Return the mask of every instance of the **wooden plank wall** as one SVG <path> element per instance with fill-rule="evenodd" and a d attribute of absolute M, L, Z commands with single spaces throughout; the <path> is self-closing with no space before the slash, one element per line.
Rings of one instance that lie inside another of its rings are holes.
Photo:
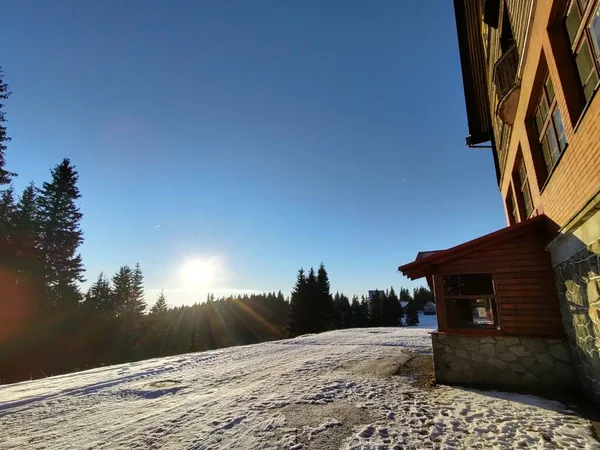
<path fill-rule="evenodd" d="M 532 231 L 517 237 L 509 242 L 473 252 L 466 256 L 439 267 L 439 274 L 478 273 L 491 272 L 494 277 L 497 301 L 502 329 L 505 335 L 563 337 L 564 333 L 554 275 L 550 260 L 550 255 L 545 251 L 543 233 L 540 227 L 533 227 Z"/>
<path fill-rule="evenodd" d="M 533 0 L 522 0 L 514 1 L 516 0 L 507 1 L 505 0 L 505 7 L 507 7 L 515 40 L 517 44 L 519 55 L 524 55 L 525 40 L 529 23 L 529 16 Z"/>

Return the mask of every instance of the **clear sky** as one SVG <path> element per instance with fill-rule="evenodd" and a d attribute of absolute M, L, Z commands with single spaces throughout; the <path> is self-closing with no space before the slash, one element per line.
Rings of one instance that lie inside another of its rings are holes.
<path fill-rule="evenodd" d="M 334 290 L 362 294 L 369 289 L 418 285 L 397 274 L 398 265 L 411 261 L 418 251 L 449 247 L 506 225 L 490 151 L 466 148 L 467 127 L 452 2 L 435 0 L 405 1 L 221 1 L 214 0 L 164 1 L 61 1 L 24 0 L 3 3 L 0 20 L 1 64 L 13 94 L 6 106 L 8 132 L 13 138 L 7 154 L 7 168 L 20 174 L 14 185 L 20 191 L 31 179 L 38 184 L 49 178 L 49 169 L 68 156 L 79 170 L 85 242 L 81 249 L 89 281 L 103 271 L 113 275 L 120 265 L 140 263 L 146 277 L 147 299 L 151 305 L 162 287 L 171 305 L 204 300 L 207 290 L 216 293 L 291 290 L 298 268 L 326 263 Z M 211 275 L 194 265 L 182 279 L 182 268 L 189 260 L 208 262 Z"/>

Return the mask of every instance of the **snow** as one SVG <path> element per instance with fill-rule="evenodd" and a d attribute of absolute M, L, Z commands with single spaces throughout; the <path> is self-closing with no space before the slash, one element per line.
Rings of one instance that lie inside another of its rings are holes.
<path fill-rule="evenodd" d="M 408 378 L 397 376 L 376 376 L 351 369 L 355 363 L 370 365 L 406 353 L 427 354 L 431 352 L 430 326 L 435 327 L 435 316 L 421 316 L 422 324 L 418 327 L 341 330 L 280 341 L 170 357 L 108 367 L 0 387 L 0 449 L 27 448 L 87 448 L 244 449 L 318 449 L 319 440 L 339 433 L 339 444 L 331 448 L 353 449 L 442 448 L 600 448 L 591 433 L 589 423 L 559 403 L 532 396 L 444 387 L 428 390 L 413 386 Z M 294 407 L 306 425 L 292 425 L 290 413 Z M 314 414 L 320 410 L 325 411 L 321 419 Z"/>

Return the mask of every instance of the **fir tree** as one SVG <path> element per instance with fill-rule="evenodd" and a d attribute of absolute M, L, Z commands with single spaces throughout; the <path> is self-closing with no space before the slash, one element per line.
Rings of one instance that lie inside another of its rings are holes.
<path fill-rule="evenodd" d="M 165 296 L 163 291 L 161 289 L 161 291 L 156 302 L 152 307 L 150 310 L 150 314 L 154 315 L 158 315 L 166 313 L 168 309 L 168 305 L 167 305 Z"/>
<path fill-rule="evenodd" d="M 38 221 L 36 189 L 33 183 L 30 183 L 24 190 L 16 206 L 14 218 L 15 227 L 14 242 L 14 247 L 17 269 L 20 280 L 27 280 L 31 290 L 35 292 L 39 290 L 42 283 L 42 267 L 38 247 L 39 226 Z"/>
<path fill-rule="evenodd" d="M 369 325 L 372 327 L 377 327 L 382 325 L 381 313 L 382 311 L 382 291 L 376 290 L 373 295 L 370 299 L 369 304 Z"/>
<path fill-rule="evenodd" d="M 306 302 L 306 292 L 307 282 L 304 269 L 300 268 L 298 271 L 296 282 L 291 293 L 290 303 L 288 317 L 288 322 L 286 327 L 288 336 L 293 337 L 306 333 L 307 325 L 309 318 Z"/>
<path fill-rule="evenodd" d="M 419 320 L 418 309 L 414 299 L 410 298 L 406 307 L 406 326 L 416 326 L 419 324 Z"/>
<path fill-rule="evenodd" d="M 65 311 L 71 310 L 77 306 L 80 298 L 77 283 L 84 281 L 83 275 L 84 271 L 81 256 L 76 252 L 83 241 L 83 237 L 80 225 L 82 214 L 74 202 L 81 197 L 77 186 L 78 174 L 68 159 L 65 159 L 52 170 L 52 181 L 44 183 L 38 197 L 38 220 L 40 227 L 39 249 L 44 267 L 45 300 L 46 306 L 58 308 Z"/>
<path fill-rule="evenodd" d="M 110 282 L 103 272 L 101 272 L 97 279 L 90 287 L 85 296 L 84 305 L 85 309 L 91 313 L 106 314 L 114 313 L 114 297 Z"/>
<path fill-rule="evenodd" d="M 386 326 L 399 326 L 401 323 L 402 314 L 402 310 L 400 306 L 399 300 L 392 286 L 386 294 L 383 300 L 383 315 L 382 320 Z"/>
<path fill-rule="evenodd" d="M 318 322 L 317 326 L 318 331 L 324 331 L 329 330 L 333 327 L 335 310 L 334 303 L 330 290 L 330 281 L 325 267 L 322 262 L 318 268 L 316 281 L 318 286 L 317 305 L 318 316 L 317 318 Z"/>
<path fill-rule="evenodd" d="M 128 299 L 127 308 L 130 313 L 137 316 L 143 314 L 146 308 L 146 304 L 144 299 L 143 282 L 143 275 L 139 263 L 137 263 L 132 273 L 131 282 L 131 289 L 130 298 Z"/>
<path fill-rule="evenodd" d="M 8 86 L 4 81 L 4 76 L 1 66 L 0 69 L 0 186 L 3 185 L 10 184 L 11 178 L 17 175 L 5 169 L 6 161 L 6 143 L 10 141 L 10 137 L 8 137 L 6 128 L 4 124 L 6 121 L 6 115 L 4 111 L 4 101 L 8 99 L 10 95 L 10 92 Z"/>
<path fill-rule="evenodd" d="M 14 264 L 15 253 L 14 242 L 16 228 L 15 219 L 16 208 L 14 194 L 14 188 L 11 186 L 0 194 L 0 265 L 6 267 L 12 267 Z"/>
<path fill-rule="evenodd" d="M 413 289 L 413 297 L 416 303 L 418 310 L 424 310 L 424 305 L 431 301 L 435 303 L 434 295 L 429 289 L 423 286 Z"/>
<path fill-rule="evenodd" d="M 322 331 L 322 326 L 323 318 L 322 311 L 320 307 L 321 299 L 321 292 L 319 284 L 318 285 L 316 274 L 313 267 L 311 267 L 306 278 L 305 303 L 306 303 L 307 313 L 306 325 L 308 333 L 316 333 Z"/>
<path fill-rule="evenodd" d="M 113 303 L 116 314 L 120 316 L 127 314 L 128 310 L 128 304 L 131 297 L 133 272 L 129 266 L 125 265 L 120 267 L 119 271 L 114 275 L 112 280 L 113 284 Z"/>

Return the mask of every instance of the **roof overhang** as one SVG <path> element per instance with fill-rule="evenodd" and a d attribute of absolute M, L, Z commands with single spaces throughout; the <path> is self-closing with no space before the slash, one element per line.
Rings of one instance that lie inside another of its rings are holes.
<path fill-rule="evenodd" d="M 486 80 L 485 57 L 481 32 L 481 26 L 483 14 L 483 0 L 454 0 L 454 5 L 461 65 L 469 131 L 468 144 L 475 145 L 492 140 L 492 125 Z"/>
<path fill-rule="evenodd" d="M 551 222 L 542 214 L 535 217 L 464 243 L 446 250 L 431 252 L 419 252 L 416 258 L 413 262 L 398 267 L 399 271 L 412 280 L 427 277 L 429 283 L 429 279 L 439 266 L 469 254 L 477 250 L 502 242 L 509 241 L 520 234 L 532 231 L 532 227 L 539 227 L 541 233 L 545 233 L 550 230 L 549 226 Z"/>

